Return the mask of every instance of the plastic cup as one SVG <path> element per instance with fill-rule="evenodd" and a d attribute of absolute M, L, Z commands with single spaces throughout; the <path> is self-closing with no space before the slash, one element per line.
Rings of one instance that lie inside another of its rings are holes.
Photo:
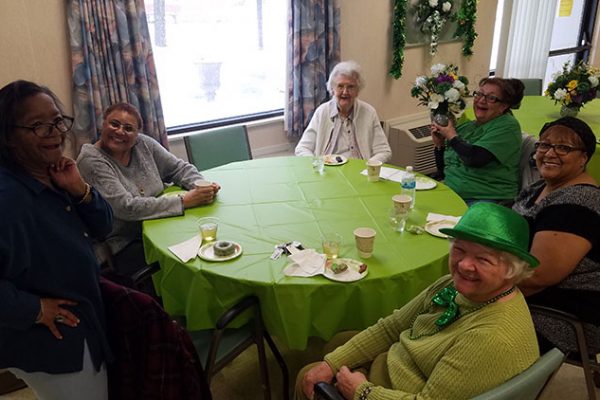
<path fill-rule="evenodd" d="M 340 235 L 336 233 L 325 233 L 322 237 L 322 246 L 324 254 L 326 255 L 328 259 L 334 259 L 338 258 L 342 241 L 342 239 Z"/>
<path fill-rule="evenodd" d="M 209 242 L 217 240 L 217 234 L 219 219 L 212 217 L 207 217 L 205 218 L 200 218 L 198 221 L 200 231 L 203 241 Z"/>
<path fill-rule="evenodd" d="M 356 245 L 360 258 L 370 258 L 373 252 L 374 244 L 376 233 L 374 229 L 366 227 L 355 228 L 354 233 Z"/>
<path fill-rule="evenodd" d="M 404 231 L 409 214 L 409 212 L 398 212 L 396 208 L 392 207 L 389 211 L 389 221 L 391 226 L 394 231 L 400 232 Z"/>
<path fill-rule="evenodd" d="M 392 197 L 393 203 L 397 213 L 408 213 L 410 210 L 412 199 L 411 197 L 407 195 L 397 194 Z"/>
<path fill-rule="evenodd" d="M 322 156 L 313 156 L 312 159 L 312 167 L 314 172 L 321 174 L 323 174 L 324 170 L 324 160 Z"/>
<path fill-rule="evenodd" d="M 382 164 L 384 164 L 380 161 L 371 161 L 371 160 L 366 163 L 367 167 L 368 181 L 371 182 L 375 182 L 379 181 L 379 178 Z"/>

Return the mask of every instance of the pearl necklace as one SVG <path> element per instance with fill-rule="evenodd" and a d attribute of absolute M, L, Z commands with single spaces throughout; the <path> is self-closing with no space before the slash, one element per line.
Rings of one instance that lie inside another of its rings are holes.
<path fill-rule="evenodd" d="M 457 320 L 478 310 L 490 304 L 494 303 L 500 299 L 507 296 L 515 291 L 515 286 L 505 291 L 481 304 L 476 307 L 467 310 L 461 313 L 457 305 L 454 300 L 458 292 L 451 284 L 449 287 L 444 288 L 437 293 L 432 300 L 432 304 L 426 309 L 415 316 L 411 322 L 409 338 L 412 340 L 416 340 L 422 337 L 426 337 L 431 336 L 439 332 Z M 420 334 L 415 336 L 414 331 L 414 325 L 418 317 L 433 310 L 435 306 L 442 307 L 448 307 L 448 310 L 439 318 L 435 321 L 436 329 L 432 332 Z"/>

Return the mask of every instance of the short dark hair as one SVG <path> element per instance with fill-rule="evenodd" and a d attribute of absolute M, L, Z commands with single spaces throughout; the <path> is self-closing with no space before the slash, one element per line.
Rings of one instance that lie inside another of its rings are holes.
<path fill-rule="evenodd" d="M 496 86 L 502 91 L 502 101 L 506 104 L 508 104 L 510 109 L 518 109 L 523 98 L 524 94 L 524 85 L 522 81 L 518 79 L 507 79 L 496 77 L 487 77 L 480 80 L 479 85 L 480 87 L 486 84 L 491 84 Z"/>
<path fill-rule="evenodd" d="M 64 114 L 62 105 L 57 96 L 48 88 L 29 81 L 22 80 L 18 80 L 5 85 L 0 91 L 0 165 L 13 169 L 17 167 L 8 148 L 8 143 L 9 137 L 14 133 L 14 127 L 25 111 L 22 108 L 23 103 L 28 99 L 38 94 L 45 94 L 51 97 L 61 113 Z"/>
<path fill-rule="evenodd" d="M 121 102 L 113 104 L 106 108 L 103 114 L 103 118 L 106 120 L 107 116 L 114 111 L 123 111 L 135 117 L 137 121 L 138 126 L 138 130 L 142 129 L 143 124 L 141 115 L 138 109 L 133 105 L 129 103 L 125 102 Z"/>

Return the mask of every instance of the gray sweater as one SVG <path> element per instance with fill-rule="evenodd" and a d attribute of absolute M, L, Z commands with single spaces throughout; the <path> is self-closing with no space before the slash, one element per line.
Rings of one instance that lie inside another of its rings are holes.
<path fill-rule="evenodd" d="M 153 139 L 141 133 L 133 147 L 129 166 L 123 166 L 102 149 L 90 144 L 84 144 L 77 161 L 81 175 L 88 183 L 97 189 L 113 208 L 114 218 L 114 227 L 106 241 L 113 254 L 121 250 L 128 244 L 137 239 L 141 239 L 141 220 L 182 215 L 184 210 L 181 199 L 176 196 L 156 198 L 165 189 L 165 183 L 173 183 L 187 189 L 193 188 L 193 182 L 203 177 L 194 166 L 174 156 Z"/>

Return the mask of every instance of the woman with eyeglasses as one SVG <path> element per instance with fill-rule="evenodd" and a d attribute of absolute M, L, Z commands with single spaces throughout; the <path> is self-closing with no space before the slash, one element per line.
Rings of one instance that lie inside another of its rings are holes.
<path fill-rule="evenodd" d="M 511 203 L 518 193 L 519 185 L 519 163 L 521 151 L 522 135 L 520 125 L 510 110 L 518 108 L 523 97 L 524 85 L 519 79 L 485 78 L 479 82 L 479 88 L 474 93 L 473 107 L 475 120 L 456 126 L 452 123 L 444 127 L 432 121 L 431 129 L 438 174 L 438 178 L 460 195 L 469 205 L 478 201 L 487 201 L 503 203 Z"/>
<path fill-rule="evenodd" d="M 142 220 L 182 215 L 185 209 L 212 203 L 215 199 L 220 187 L 216 182 L 209 186 L 195 187 L 194 182 L 203 178 L 194 165 L 179 159 L 150 137 L 140 133 L 142 127 L 142 118 L 136 107 L 128 103 L 118 103 L 108 107 L 105 111 L 100 136 L 96 143 L 83 145 L 77 161 L 82 176 L 95 187 L 107 200 L 113 208 L 115 219 L 114 228 L 105 241 L 112 253 L 115 268 L 120 275 L 130 276 L 146 265 L 141 237 L 142 237 Z M 188 190 L 184 195 L 156 197 L 164 191 L 166 183 L 173 183 Z"/>
<path fill-rule="evenodd" d="M 112 213 L 109 205 L 90 184 L 82 178 L 74 161 L 62 155 L 66 137 L 72 125 L 72 118 L 65 116 L 56 95 L 47 88 L 28 81 L 15 81 L 0 89 L 0 218 L 1 222 L 0 237 L 0 368 L 7 368 L 31 387 L 39 399 L 108 399 L 106 364 L 112 358 L 106 336 L 106 324 L 99 284 L 99 268 L 92 247 L 92 238 L 103 239 L 112 229 Z"/>
<path fill-rule="evenodd" d="M 391 150 L 376 111 L 371 105 L 358 99 L 358 94 L 365 84 L 359 65 L 353 61 L 344 61 L 334 67 L 327 82 L 327 89 L 332 97 L 329 101 L 319 106 L 315 111 L 295 150 L 296 156 L 317 156 L 335 154 L 351 158 L 387 162 L 392 156 Z"/>
<path fill-rule="evenodd" d="M 600 251 L 600 189 L 597 182 L 586 171 L 586 165 L 596 149 L 595 136 L 587 124 L 577 118 L 565 117 L 544 125 L 540 133 L 535 155 L 536 163 L 542 179 L 525 189 L 516 200 L 513 209 L 528 219 L 530 226 L 531 253 L 540 260 L 540 265 L 531 277 L 521 282 L 519 286 L 531 303 L 548 306 L 574 314 L 587 323 L 588 346 L 600 353 Z M 536 317 L 537 332 L 541 335 L 540 344 L 544 350 L 554 345 L 564 351 L 577 351 L 575 338 L 570 328 L 558 321 L 548 318 Z"/>

